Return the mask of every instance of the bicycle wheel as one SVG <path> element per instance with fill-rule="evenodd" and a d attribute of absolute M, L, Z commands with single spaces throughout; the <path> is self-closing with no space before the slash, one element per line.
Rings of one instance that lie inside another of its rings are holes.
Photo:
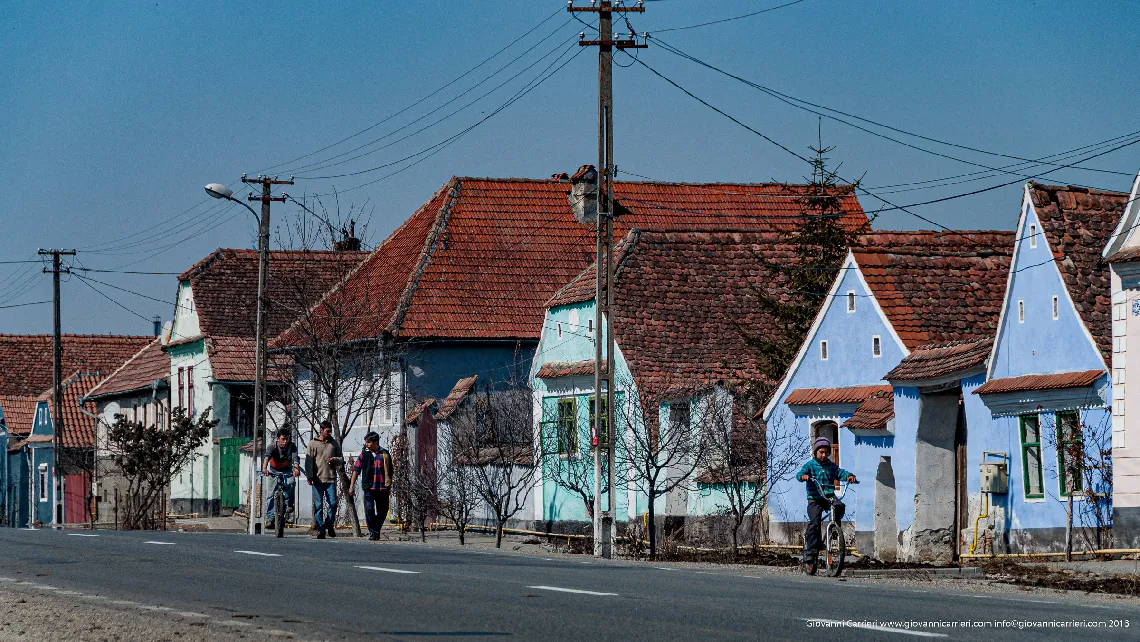
<path fill-rule="evenodd" d="M 275 529 L 276 537 L 283 538 L 286 518 L 285 513 L 285 494 L 279 487 L 274 496 Z"/>
<path fill-rule="evenodd" d="M 838 524 L 832 522 L 827 525 L 826 536 L 825 566 L 829 577 L 838 577 L 842 571 L 844 565 L 846 550 L 845 543 L 845 539 L 842 527 Z"/>

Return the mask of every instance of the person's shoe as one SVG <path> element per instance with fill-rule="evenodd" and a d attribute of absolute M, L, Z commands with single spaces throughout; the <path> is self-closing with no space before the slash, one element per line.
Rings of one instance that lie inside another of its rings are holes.
<path fill-rule="evenodd" d="M 327 536 L 330 538 L 335 538 L 336 534 L 334 528 L 330 526 L 327 530 Z"/>
<path fill-rule="evenodd" d="M 368 536 L 368 540 L 371 541 L 378 541 L 380 538 L 378 534 L 369 534 Z"/>
<path fill-rule="evenodd" d="M 316 536 L 316 539 L 325 539 L 327 535 L 323 532 L 318 532 Z"/>

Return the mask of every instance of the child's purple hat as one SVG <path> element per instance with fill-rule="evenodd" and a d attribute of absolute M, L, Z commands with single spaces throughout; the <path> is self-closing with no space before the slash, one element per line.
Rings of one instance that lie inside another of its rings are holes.
<path fill-rule="evenodd" d="M 831 442 L 825 438 L 821 437 L 816 439 L 813 445 L 812 450 L 813 455 L 819 448 L 827 448 L 829 451 L 831 447 Z"/>

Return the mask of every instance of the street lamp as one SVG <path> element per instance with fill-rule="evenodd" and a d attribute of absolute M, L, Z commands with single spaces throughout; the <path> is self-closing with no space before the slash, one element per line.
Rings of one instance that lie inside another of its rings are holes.
<path fill-rule="evenodd" d="M 219 183 L 212 183 L 205 186 L 206 191 L 212 198 L 228 200 L 242 205 L 253 214 L 259 225 L 258 245 L 259 257 L 259 270 L 257 294 L 255 345 L 254 438 L 253 469 L 250 479 L 251 486 L 248 533 L 255 535 L 260 534 L 262 522 L 259 518 L 262 502 L 262 486 L 258 482 L 258 476 L 263 468 L 264 444 L 262 440 L 264 430 L 265 382 L 265 313 L 264 296 L 268 271 L 269 227 L 269 205 L 271 200 L 284 200 L 280 198 L 272 198 L 269 193 L 270 185 L 278 182 L 260 175 L 256 182 L 263 183 L 263 196 L 256 199 L 262 201 L 262 215 L 260 216 L 246 203 L 233 197 L 233 190 Z M 243 182 L 255 182 L 242 175 Z M 250 200 L 255 198 L 251 193 Z M 258 492 L 253 492 L 255 486 Z"/>

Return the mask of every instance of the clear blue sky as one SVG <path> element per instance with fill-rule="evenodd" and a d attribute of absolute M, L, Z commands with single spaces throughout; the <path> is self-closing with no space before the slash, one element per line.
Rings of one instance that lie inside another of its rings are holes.
<path fill-rule="evenodd" d="M 291 195 L 350 189 L 422 160 L 401 173 L 340 195 L 341 205 L 368 205 L 370 239 L 379 241 L 452 175 L 545 177 L 596 160 L 596 52 L 588 49 L 520 100 L 430 157 L 395 162 L 441 142 L 489 115 L 558 54 L 552 55 L 477 103 L 418 134 L 376 151 L 472 100 L 565 42 L 569 55 L 578 30 L 558 0 L 501 3 L 424 0 L 413 3 L 125 3 L 6 3 L 0 29 L 0 181 L 6 188 L 1 210 L 0 261 L 35 259 L 39 247 L 79 247 L 78 264 L 92 268 L 179 272 L 218 246 L 251 247 L 256 224 L 244 209 L 205 202 L 202 184 L 228 182 L 315 151 L 378 122 L 432 92 L 552 15 L 538 30 L 439 95 L 337 147 L 277 169 L 282 175 L 312 176 L 356 172 L 396 162 L 384 169 L 342 178 L 298 181 Z M 935 2 L 805 0 L 758 16 L 694 29 L 657 32 L 662 40 L 698 58 L 783 93 L 940 140 L 1024 158 L 1038 158 L 1140 131 L 1139 90 L 1129 73 L 1140 56 L 1140 5 L 1131 1 Z M 639 65 L 615 70 L 616 162 L 622 169 L 665 181 L 799 181 L 808 170 L 801 161 L 690 99 Z M 982 171 L 975 165 L 939 158 L 825 119 L 822 133 L 845 177 L 854 177 L 896 204 L 915 203 L 1019 179 L 990 173 L 971 182 L 904 192 L 884 187 Z M 817 118 L 656 47 L 638 54 L 658 71 L 794 151 L 804 153 L 816 138 Z M 134 313 L 124 310 L 74 278 L 63 285 L 65 332 L 146 333 L 151 315 L 172 316 L 175 277 L 91 273 L 93 278 L 161 300 L 155 301 L 97 285 Z M 1011 229 L 1016 221 L 1021 189 L 1015 185 L 913 210 L 948 227 Z M 634 18 L 636 30 L 650 32 L 726 18 L 777 5 L 781 0 L 647 1 L 648 13 Z M 0 268 L 0 306 L 48 300 L 51 282 L 37 264 L 2 264 Z M 420 123 L 336 161 L 372 150 L 370 154 L 321 171 L 295 169 L 391 133 L 482 80 L 536 43 L 518 62 Z M 51 332 L 51 305 L 0 308 L 0 332 Z M 1129 175 L 1063 169 L 1040 180 L 1129 190 Z M 1140 166 L 1140 144 L 1086 162 L 1088 167 L 1133 174 Z M 879 130 L 922 147 L 991 167 L 1015 162 Z M 878 217 L 879 227 L 930 229 L 930 225 L 896 210 Z M 300 210 L 292 205 L 274 209 L 275 222 L 295 220 Z M 116 240 L 154 225 L 153 231 L 122 241 Z M 861 197 L 868 212 L 880 203 Z"/>

